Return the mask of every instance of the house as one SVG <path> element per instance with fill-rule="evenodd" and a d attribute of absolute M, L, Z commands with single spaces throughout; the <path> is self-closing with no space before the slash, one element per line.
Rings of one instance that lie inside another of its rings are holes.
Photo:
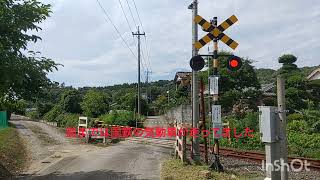
<path fill-rule="evenodd" d="M 261 86 L 261 90 L 264 96 L 269 97 L 276 96 L 275 90 L 276 86 L 275 83 L 271 83 L 267 84 L 262 84 Z"/>
<path fill-rule="evenodd" d="M 307 80 L 311 81 L 316 80 L 320 80 L 320 68 L 318 68 L 316 69 L 310 73 L 311 74 L 307 76 Z"/>
<path fill-rule="evenodd" d="M 190 86 L 191 82 L 191 74 L 193 73 L 189 72 L 177 72 L 175 76 L 174 81 L 176 85 L 176 89 L 178 89 L 178 87 L 183 86 L 181 87 Z"/>

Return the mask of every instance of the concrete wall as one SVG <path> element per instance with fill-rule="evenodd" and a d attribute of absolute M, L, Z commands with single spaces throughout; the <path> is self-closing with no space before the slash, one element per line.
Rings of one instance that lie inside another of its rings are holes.
<path fill-rule="evenodd" d="M 179 123 L 192 123 L 192 109 L 190 104 L 185 104 L 169 110 L 168 112 L 163 115 L 168 122 L 173 123 L 176 121 Z"/>

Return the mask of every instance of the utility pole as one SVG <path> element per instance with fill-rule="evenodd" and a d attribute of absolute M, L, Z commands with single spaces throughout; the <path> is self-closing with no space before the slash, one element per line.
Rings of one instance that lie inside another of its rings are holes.
<path fill-rule="evenodd" d="M 198 82 L 197 71 L 192 70 L 192 118 L 192 122 L 193 128 L 199 128 L 199 95 Z M 198 55 L 198 51 L 195 47 L 195 44 L 198 40 L 198 27 L 196 22 L 194 21 L 196 16 L 198 15 L 198 0 L 193 0 L 193 2 L 188 8 L 188 9 L 192 9 L 192 56 L 194 56 Z M 193 158 L 196 163 L 200 163 L 199 141 L 199 138 L 193 138 L 192 146 Z"/>
<path fill-rule="evenodd" d="M 286 120 L 286 115 L 285 96 L 285 81 L 281 75 L 277 77 L 277 95 L 278 107 L 280 123 L 280 152 L 281 176 L 281 180 L 287 180 L 288 178 L 288 170 L 285 165 L 286 163 L 287 165 L 288 157 L 287 146 L 286 127 L 287 127 Z"/>
<path fill-rule="evenodd" d="M 139 26 L 136 28 L 138 29 L 137 33 L 132 32 L 133 37 L 134 36 L 137 36 L 138 38 L 138 89 L 137 87 L 138 94 L 137 92 L 138 96 L 138 108 L 137 106 L 138 114 L 138 118 L 140 118 L 141 112 L 140 98 L 141 94 L 140 89 L 141 80 L 140 77 L 141 79 L 140 72 L 140 62 L 141 62 L 140 41 L 141 38 L 140 37 L 141 35 L 145 36 L 145 33 L 140 33 Z"/>

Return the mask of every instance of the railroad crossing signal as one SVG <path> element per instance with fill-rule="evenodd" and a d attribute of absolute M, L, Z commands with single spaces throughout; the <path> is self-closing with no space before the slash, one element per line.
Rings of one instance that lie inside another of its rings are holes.
<path fill-rule="evenodd" d="M 209 32 L 208 34 L 195 43 L 195 48 L 199 50 L 201 48 L 211 41 L 215 38 L 222 41 L 223 42 L 235 51 L 236 48 L 239 44 L 223 33 L 224 29 L 225 30 L 238 21 L 237 17 L 234 15 L 233 15 L 226 20 L 217 27 L 215 27 L 210 23 L 203 18 L 201 16 L 197 15 L 194 21 L 204 28 L 204 30 Z"/>
<path fill-rule="evenodd" d="M 192 57 L 192 59 L 190 61 L 190 67 L 195 71 L 199 71 L 204 67 L 205 63 L 203 58 L 199 55 L 197 56 Z"/>
<path fill-rule="evenodd" d="M 242 62 L 240 57 L 236 56 L 232 56 L 228 59 L 227 64 L 227 68 L 231 71 L 236 71 L 240 69 L 242 65 Z"/>

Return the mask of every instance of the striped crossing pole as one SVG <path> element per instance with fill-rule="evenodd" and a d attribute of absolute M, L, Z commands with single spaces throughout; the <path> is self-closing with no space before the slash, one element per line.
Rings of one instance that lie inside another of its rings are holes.
<path fill-rule="evenodd" d="M 221 106 L 217 105 L 219 99 L 218 92 L 219 94 L 218 83 L 219 79 L 218 72 L 218 64 L 219 66 L 218 57 L 218 41 L 220 40 L 234 50 L 236 49 L 239 44 L 235 41 L 225 34 L 223 32 L 239 20 L 237 18 L 234 14 L 218 26 L 217 21 L 217 17 L 214 17 L 211 23 L 207 21 L 199 15 L 195 15 L 194 22 L 202 27 L 204 31 L 209 32 L 209 33 L 199 40 L 194 43 L 194 49 L 198 50 L 213 40 L 214 44 L 213 65 L 213 76 L 209 77 L 210 90 L 210 94 L 213 95 L 212 100 L 211 112 L 212 116 L 212 120 L 213 124 L 217 124 L 217 127 L 220 127 L 222 123 L 221 120 Z M 219 160 L 219 139 L 214 137 L 214 161 L 210 167 L 218 171 L 223 171 L 223 168 Z"/>
<path fill-rule="evenodd" d="M 223 168 L 220 162 L 219 157 L 219 139 L 214 138 L 214 156 L 214 161 L 210 167 L 211 167 L 218 171 L 218 172 L 223 171 Z M 219 66 L 218 57 L 218 42 L 219 38 L 217 37 L 216 36 L 213 40 L 213 75 L 214 77 L 218 77 L 218 64 Z M 216 105 L 218 104 L 219 97 L 218 92 L 217 94 L 213 94 L 213 104 Z M 214 28 L 217 27 L 217 17 L 214 17 L 212 23 Z M 225 29 L 229 27 L 224 26 L 222 27 L 226 27 Z M 220 25 L 220 26 L 226 22 L 225 20 L 225 22 Z M 224 31 L 223 29 L 222 31 Z M 213 113 L 212 111 L 211 113 Z M 218 27 L 219 29 L 219 26 Z"/>

